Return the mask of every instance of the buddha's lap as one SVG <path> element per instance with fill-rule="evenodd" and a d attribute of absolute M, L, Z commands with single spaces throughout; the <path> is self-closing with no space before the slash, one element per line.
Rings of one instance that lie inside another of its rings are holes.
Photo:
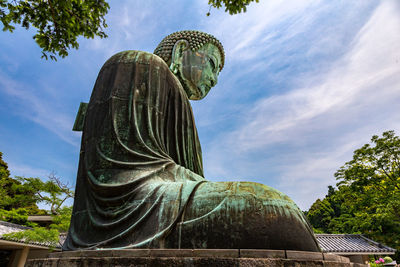
<path fill-rule="evenodd" d="M 185 221 L 211 215 L 217 211 L 226 212 L 226 216 L 237 214 L 239 217 L 242 213 L 247 211 L 252 212 L 276 214 L 281 213 L 285 216 L 289 217 L 296 214 L 300 211 L 295 204 L 289 197 L 275 189 L 262 184 L 251 182 L 206 182 L 199 185 L 188 205 L 187 211 L 185 213 Z"/>
<path fill-rule="evenodd" d="M 184 215 L 176 229 L 175 239 L 179 239 L 179 247 L 184 248 L 249 248 L 282 249 L 319 251 L 312 233 L 302 213 L 291 199 L 275 189 L 258 183 L 248 182 L 205 182 L 199 186 L 186 207 Z"/>

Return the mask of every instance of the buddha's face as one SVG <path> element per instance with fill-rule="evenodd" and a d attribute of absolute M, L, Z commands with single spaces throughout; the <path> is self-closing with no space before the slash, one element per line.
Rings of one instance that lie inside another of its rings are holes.
<path fill-rule="evenodd" d="M 215 86 L 217 82 L 217 78 L 219 74 L 221 62 L 221 55 L 219 50 L 214 44 L 207 44 L 194 52 L 189 49 L 183 51 L 181 64 L 179 66 L 179 75 L 184 84 L 184 88 L 190 100 L 199 100 L 205 97 L 213 86 Z"/>

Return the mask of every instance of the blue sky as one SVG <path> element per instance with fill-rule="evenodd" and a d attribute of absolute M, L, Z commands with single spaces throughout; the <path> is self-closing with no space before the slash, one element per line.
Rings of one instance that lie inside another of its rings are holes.
<path fill-rule="evenodd" d="M 110 2 L 110 10 L 107 17 L 109 39 L 80 39 L 80 50 L 71 50 L 69 56 L 56 62 L 40 59 L 41 52 L 32 39 L 33 30 L 16 29 L 14 33 L 0 32 L 0 148 L 12 174 L 45 178 L 52 171 L 71 184 L 75 183 L 81 135 L 71 130 L 80 102 L 88 102 L 97 75 L 103 63 L 112 55 L 122 50 L 140 50 L 152 52 L 162 38 L 175 31 L 193 29 L 211 33 L 221 41 L 225 48 L 226 62 L 217 84 L 204 100 L 192 103 L 203 152 L 205 175 L 211 181 L 254 181 L 274 187 L 287 194 L 304 210 L 327 193 L 327 186 L 335 184 L 334 172 L 352 157 L 352 152 L 369 141 L 371 136 L 387 130 L 394 130 L 400 135 L 400 2 L 396 0 L 308 1 L 283 1 L 272 0 L 250 5 L 246 14 L 231 16 L 220 10 L 211 9 L 211 17 L 204 16 L 208 11 L 207 0 L 185 0 L 155 1 L 118 0 Z"/>

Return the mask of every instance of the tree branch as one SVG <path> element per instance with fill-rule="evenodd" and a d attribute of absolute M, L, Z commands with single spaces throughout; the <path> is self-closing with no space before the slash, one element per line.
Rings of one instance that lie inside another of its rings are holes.
<path fill-rule="evenodd" d="M 50 0 L 48 0 L 48 2 L 51 12 L 51 14 L 55 28 L 56 33 L 58 33 L 58 27 L 55 16 L 55 11 L 52 5 L 52 1 Z"/>

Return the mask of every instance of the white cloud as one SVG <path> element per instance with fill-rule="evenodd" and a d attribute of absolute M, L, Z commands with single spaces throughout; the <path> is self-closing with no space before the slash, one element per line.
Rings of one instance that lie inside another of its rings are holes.
<path fill-rule="evenodd" d="M 275 141 L 293 137 L 290 133 L 297 127 L 302 127 L 306 123 L 319 116 L 333 115 L 337 118 L 352 120 L 357 118 L 349 116 L 349 110 L 355 107 L 359 110 L 386 108 L 387 104 L 400 97 L 400 92 L 398 88 L 400 84 L 400 51 L 396 48 L 400 47 L 400 35 L 392 34 L 400 31 L 400 21 L 389 1 L 383 3 L 376 11 L 369 21 L 355 38 L 353 46 L 347 54 L 333 65 L 330 72 L 320 77 L 321 82 L 309 87 L 298 88 L 286 94 L 273 96 L 258 102 L 246 117 L 254 118 L 251 122 L 245 125 L 234 134 L 241 144 L 241 149 L 249 149 Z M 357 112 L 351 111 L 357 117 Z"/>
<path fill-rule="evenodd" d="M 326 195 L 328 185 L 334 186 L 337 182 L 334 177 L 334 173 L 347 161 L 351 160 L 353 151 L 369 141 L 370 136 L 366 136 L 365 131 L 369 133 L 368 129 L 362 128 L 352 133 L 347 133 L 342 137 L 332 140 L 332 144 L 329 144 L 319 150 L 312 148 L 308 151 L 303 151 L 292 156 L 290 160 L 285 162 L 280 168 L 280 174 L 279 181 L 276 187 L 283 192 L 292 198 L 303 210 L 308 209 L 317 198 L 322 198 Z M 316 146 L 309 141 L 308 141 L 308 146 Z"/>
<path fill-rule="evenodd" d="M 4 73 L 0 72 L 0 90 L 9 95 L 10 99 L 17 99 L 16 104 L 12 112 L 16 113 L 20 116 L 28 119 L 40 125 L 57 136 L 64 141 L 76 147 L 79 147 L 79 134 L 73 133 L 71 130 L 74 122 L 74 118 L 67 114 L 58 111 L 57 106 L 53 103 L 54 101 L 44 99 L 44 95 L 39 96 L 35 95 L 34 90 L 27 84 L 15 81 L 5 75 Z"/>
<path fill-rule="evenodd" d="M 186 3 L 177 0 L 165 1 L 139 1 L 121 0 L 116 4 L 112 5 L 110 11 L 106 17 L 106 22 L 110 26 L 104 30 L 110 36 L 106 39 L 95 38 L 94 40 L 83 40 L 84 47 L 95 50 L 103 54 L 107 58 L 118 52 L 126 50 L 139 50 L 152 52 L 163 37 L 175 31 L 182 30 L 186 27 L 187 21 L 184 17 L 192 13 L 196 17 L 197 13 L 201 12 L 198 7 L 199 3 Z M 172 23 L 176 26 L 171 27 Z M 190 13 L 188 11 L 190 6 Z"/>
<path fill-rule="evenodd" d="M 297 23 L 292 23 L 291 29 L 287 30 L 284 38 L 290 38 L 299 32 L 313 20 L 313 16 L 304 11 L 320 2 L 300 1 L 292 1 L 289 5 L 286 1 L 280 0 L 278 1 L 262 1 L 259 3 L 254 3 L 250 5 L 247 12 L 233 16 L 228 16 L 223 12 L 214 12 L 218 15 L 212 15 L 206 31 L 213 33 L 220 38 L 227 51 L 229 51 L 228 59 L 234 61 L 247 60 L 255 58 L 269 49 L 271 39 L 279 35 L 282 28 L 277 29 L 278 26 L 289 19 L 292 20 L 297 20 Z"/>

